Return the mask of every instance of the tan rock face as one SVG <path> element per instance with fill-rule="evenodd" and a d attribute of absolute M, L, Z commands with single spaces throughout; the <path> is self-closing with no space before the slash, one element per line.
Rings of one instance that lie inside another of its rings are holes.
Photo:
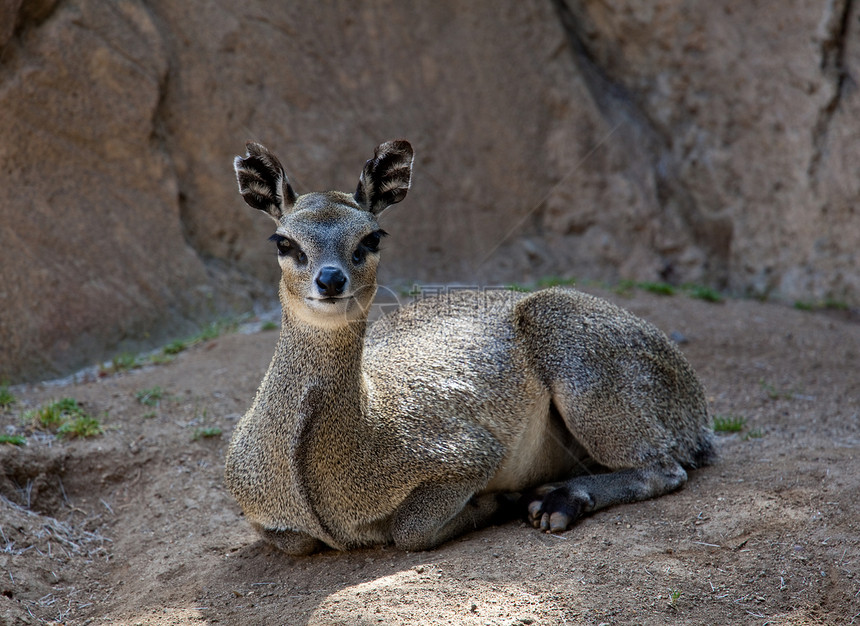
<path fill-rule="evenodd" d="M 612 11 L 600 3 L 569 3 L 587 52 L 609 80 L 623 85 L 650 126 L 663 138 L 660 154 L 689 205 L 688 223 L 701 225 L 698 247 L 706 250 L 711 217 L 727 224 L 726 247 L 712 250 L 707 261 L 724 263 L 726 284 L 735 291 L 747 294 L 809 300 L 833 299 L 858 303 L 860 280 L 856 253 L 860 239 L 860 221 L 855 213 L 860 195 L 858 124 L 860 56 L 860 5 L 844 1 L 824 3 L 788 2 L 776 14 L 767 7 L 741 2 L 727 3 L 637 2 L 612 3 Z"/>
<path fill-rule="evenodd" d="M 411 196 L 382 219 L 389 232 L 381 280 L 392 285 L 410 281 L 482 284 L 533 280 L 547 275 L 701 282 L 743 293 L 860 304 L 858 199 L 860 195 L 860 26 L 857 2 L 790 3 L 774 11 L 747 3 L 621 2 L 494 3 L 433 2 L 421 7 L 388 1 L 354 4 L 171 1 L 73 2 L 2 0 L 0 15 L 0 377 L 16 380 L 53 377 L 122 350 L 136 350 L 272 295 L 278 270 L 267 238 L 271 220 L 245 207 L 236 191 L 230 162 L 249 138 L 267 144 L 280 155 L 297 190 L 351 188 L 376 143 L 395 137 L 408 137 L 418 152 Z"/>

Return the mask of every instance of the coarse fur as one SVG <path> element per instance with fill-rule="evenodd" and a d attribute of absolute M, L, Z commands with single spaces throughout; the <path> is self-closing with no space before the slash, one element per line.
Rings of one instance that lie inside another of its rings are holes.
<path fill-rule="evenodd" d="M 405 197 L 410 185 L 413 154 L 408 141 L 382 143 L 364 167 L 355 194 L 335 192 L 295 194 L 278 159 L 263 146 L 249 142 L 247 155 L 234 161 L 241 193 L 248 204 L 275 219 L 281 278 L 282 325 L 274 356 L 252 405 L 235 429 L 226 459 L 225 482 L 260 535 L 290 554 L 308 554 L 326 545 L 339 550 L 390 542 L 405 550 L 426 550 L 462 533 L 506 517 L 516 493 L 534 527 L 560 533 L 582 515 L 615 504 L 659 496 L 680 487 L 687 479 L 686 469 L 706 464 L 713 456 L 713 438 L 702 386 L 680 351 L 656 327 L 603 300 L 571 289 L 550 289 L 529 294 L 503 290 L 451 291 L 435 297 L 420 298 L 367 327 L 367 313 L 376 291 L 380 213 Z"/>

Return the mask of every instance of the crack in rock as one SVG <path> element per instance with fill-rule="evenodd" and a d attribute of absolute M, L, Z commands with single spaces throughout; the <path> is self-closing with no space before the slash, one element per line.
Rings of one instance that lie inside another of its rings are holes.
<path fill-rule="evenodd" d="M 820 65 L 825 84 L 830 91 L 829 97 L 820 110 L 812 131 L 813 150 L 808 171 L 813 188 L 817 187 L 819 171 L 824 154 L 832 120 L 839 107 L 846 84 L 846 79 L 850 78 L 844 65 L 844 57 L 849 23 L 853 0 L 830 0 L 819 25 Z"/>

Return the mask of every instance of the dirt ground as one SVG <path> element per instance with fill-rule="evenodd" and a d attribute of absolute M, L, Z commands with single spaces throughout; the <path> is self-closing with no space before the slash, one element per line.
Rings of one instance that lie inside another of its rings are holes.
<path fill-rule="evenodd" d="M 258 541 L 222 484 L 223 459 L 231 430 L 251 400 L 272 353 L 277 331 L 222 335 L 179 354 L 171 363 L 64 385 L 35 385 L 12 388 L 18 402 L 0 416 L 0 432 L 28 434 L 27 446 L 0 445 L 0 624 L 465 624 L 469 625 L 632 624 L 860 624 L 860 325 L 855 314 L 806 312 L 779 305 L 737 300 L 715 304 L 680 296 L 661 296 L 640 292 L 624 297 L 601 292 L 673 334 L 705 382 L 713 415 L 746 419 L 742 433 L 720 435 L 721 461 L 695 472 L 682 490 L 655 500 L 608 509 L 587 518 L 562 536 L 544 535 L 519 521 L 475 532 L 432 551 L 408 554 L 389 547 L 298 558 L 285 556 Z M 47 401 L 71 396 L 107 427 L 103 436 L 67 441 L 21 427 L 20 414 Z M 140 403 L 137 393 L 158 386 L 165 392 L 157 407 Z"/>

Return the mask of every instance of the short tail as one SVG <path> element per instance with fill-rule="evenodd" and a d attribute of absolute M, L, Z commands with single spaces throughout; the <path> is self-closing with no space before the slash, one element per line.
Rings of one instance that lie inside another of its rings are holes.
<path fill-rule="evenodd" d="M 698 439 L 697 444 L 692 453 L 690 462 L 686 467 L 690 469 L 694 469 L 712 464 L 718 459 L 718 452 L 716 446 L 715 437 L 711 429 L 707 428 L 702 430 Z"/>

